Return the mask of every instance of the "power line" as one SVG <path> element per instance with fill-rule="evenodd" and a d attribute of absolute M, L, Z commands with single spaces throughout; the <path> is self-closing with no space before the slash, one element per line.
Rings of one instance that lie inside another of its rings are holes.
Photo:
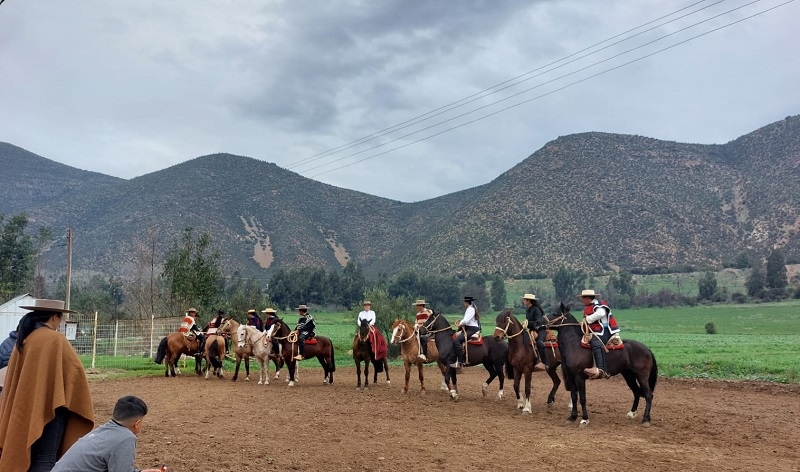
<path fill-rule="evenodd" d="M 751 15 L 702 33 L 661 49 L 578 80 L 543 94 L 517 103 L 449 128 L 440 131 L 419 139 L 344 165 L 318 173 L 309 178 L 313 178 L 360 163 L 365 161 L 426 140 L 482 120 L 525 104 L 553 94 L 586 81 L 608 73 L 658 54 L 712 33 L 753 18 L 791 3 L 796 0 L 790 0 L 758 12 Z M 607 60 L 604 60 L 576 71 L 579 72 Z M 742 6 L 750 5 L 761 0 L 756 0 Z M 501 99 L 493 104 L 500 103 Z M 428 129 L 437 125 L 431 125 Z"/>
<path fill-rule="evenodd" d="M 647 22 L 572 53 L 559 59 L 499 83 L 463 98 L 417 116 L 369 135 L 339 146 L 308 157 L 290 164 L 286 169 L 291 169 L 335 154 L 399 130 L 404 129 L 475 101 L 490 95 L 494 94 L 523 82 L 542 75 L 538 74 L 532 77 L 527 76 L 594 48 L 600 45 L 651 24 L 691 8 L 708 0 L 702 0 Z M 597 50 L 556 67 L 558 68 L 589 56 L 668 24 L 714 6 L 727 0 L 719 0 L 714 3 L 647 29 Z"/>

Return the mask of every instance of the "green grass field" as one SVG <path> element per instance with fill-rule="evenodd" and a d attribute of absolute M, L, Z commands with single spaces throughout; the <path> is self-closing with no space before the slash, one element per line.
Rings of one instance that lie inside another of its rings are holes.
<path fill-rule="evenodd" d="M 759 380 L 785 383 L 800 383 L 800 337 L 800 300 L 776 303 L 747 305 L 720 305 L 655 309 L 616 310 L 615 314 L 621 326 L 623 338 L 640 340 L 652 349 L 658 361 L 660 374 L 669 377 L 711 378 L 724 379 Z M 337 367 L 353 365 L 349 352 L 355 331 L 352 313 L 316 313 L 318 334 L 330 337 L 335 345 Z M 97 357 L 96 366 L 100 376 L 109 377 L 163 374 L 163 368 L 146 357 Z M 492 333 L 494 325 L 493 314 L 483 318 L 484 334 Z M 705 324 L 714 322 L 718 334 L 706 334 Z M 316 359 L 301 362 L 301 368 L 318 366 Z M 92 364 L 90 356 L 81 356 L 86 368 Z M 230 372 L 235 364 L 226 360 L 225 369 Z M 456 313 L 447 316 L 452 322 L 459 317 Z M 193 360 L 186 367 L 193 369 Z M 517 309 L 517 315 L 522 316 L 522 311 Z"/>

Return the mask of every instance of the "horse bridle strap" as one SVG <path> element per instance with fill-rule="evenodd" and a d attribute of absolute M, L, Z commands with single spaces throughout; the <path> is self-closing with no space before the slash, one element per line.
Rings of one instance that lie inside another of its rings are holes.
<path fill-rule="evenodd" d="M 422 326 L 431 334 L 435 334 L 436 333 L 445 331 L 449 329 L 453 329 L 453 328 L 448 322 L 448 326 L 444 328 L 436 330 L 431 330 L 430 327 L 434 324 L 436 320 L 440 315 L 439 313 L 435 314 L 433 320 L 429 323 Z"/>
<path fill-rule="evenodd" d="M 501 327 L 496 326 L 495 329 L 501 331 L 506 337 L 510 339 L 520 335 L 527 329 L 527 319 L 521 323 L 521 330 L 513 335 L 509 335 L 508 332 L 511 326 L 512 321 L 510 316 L 507 317 L 507 321 L 505 329 L 499 328 Z"/>
<path fill-rule="evenodd" d="M 397 340 L 397 342 L 402 343 L 408 342 L 409 340 L 417 338 L 416 337 L 416 331 L 412 331 L 412 333 L 408 338 L 404 339 L 402 339 L 402 335 L 400 335 L 400 339 Z M 404 332 L 406 328 L 404 324 L 399 324 L 396 329 L 402 329 L 402 332 Z M 394 340 L 394 335 L 393 338 Z"/>

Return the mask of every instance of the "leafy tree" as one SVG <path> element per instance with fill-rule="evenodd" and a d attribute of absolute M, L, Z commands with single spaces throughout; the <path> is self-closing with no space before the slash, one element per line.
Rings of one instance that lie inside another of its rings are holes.
<path fill-rule="evenodd" d="M 746 287 L 748 295 L 752 297 L 762 297 L 764 292 L 765 279 L 765 275 L 762 262 L 753 260 L 751 263 L 751 271 L 746 280 Z"/>
<path fill-rule="evenodd" d="M 388 291 L 382 288 L 374 288 L 366 290 L 363 298 L 372 301 L 372 308 L 376 314 L 376 326 L 384 335 L 388 342 L 391 338 L 391 327 L 395 319 L 404 319 L 410 321 L 415 311 L 412 305 L 413 299 L 407 296 L 391 296 Z M 399 355 L 399 346 L 389 344 L 389 355 L 392 357 Z M 354 331 L 356 330 L 355 323 L 358 314 L 361 310 L 360 306 L 353 309 Z"/>
<path fill-rule="evenodd" d="M 776 248 L 771 251 L 766 260 L 766 269 L 765 284 L 768 289 L 785 289 L 788 285 L 787 269 L 786 269 L 784 256 L 780 250 Z"/>
<path fill-rule="evenodd" d="M 259 312 L 269 305 L 270 300 L 266 293 L 262 282 L 254 278 L 244 277 L 237 271 L 226 284 L 224 289 L 225 297 L 224 305 L 220 307 L 226 310 L 228 316 L 232 316 L 240 322 L 245 322 L 247 309 L 255 309 Z"/>
<path fill-rule="evenodd" d="M 712 300 L 714 297 L 717 290 L 717 280 L 714 272 L 710 271 L 706 271 L 701 279 L 699 279 L 698 284 L 699 293 L 698 298 L 702 300 Z"/>
<path fill-rule="evenodd" d="M 750 260 L 747 251 L 740 251 L 734 259 L 732 265 L 733 268 L 741 269 L 745 268 L 750 267 Z"/>
<path fill-rule="evenodd" d="M 556 271 L 552 278 L 554 288 L 557 301 L 562 302 L 568 302 L 584 287 L 584 283 L 586 279 L 586 274 L 582 271 L 578 269 L 569 269 L 561 265 Z"/>
<path fill-rule="evenodd" d="M 342 304 L 349 308 L 360 304 L 363 297 L 364 291 L 366 284 L 364 276 L 360 265 L 351 259 L 344 268 L 341 276 L 342 285 L 341 289 Z"/>
<path fill-rule="evenodd" d="M 23 212 L 6 220 L 0 213 L 0 301 L 13 297 L 26 289 L 33 282 L 36 248 L 33 240 L 26 232 L 28 220 Z"/>
<path fill-rule="evenodd" d="M 496 311 L 500 311 L 505 309 L 507 301 L 506 299 L 507 297 L 504 280 L 500 275 L 496 275 L 492 278 L 491 295 L 491 300 L 492 306 Z"/>
<path fill-rule="evenodd" d="M 164 263 L 163 276 L 167 282 L 172 309 L 178 312 L 186 309 L 191 305 L 197 307 L 201 315 L 208 314 L 218 306 L 221 289 L 219 282 L 221 275 L 219 264 L 220 252 L 211 250 L 211 236 L 205 232 L 195 239 L 192 228 L 187 228 L 179 240 L 174 243 Z"/>
<path fill-rule="evenodd" d="M 485 278 L 479 277 L 472 277 L 461 287 L 462 297 L 462 301 L 464 296 L 472 296 L 475 300 L 474 304 L 478 307 L 479 316 L 483 317 L 486 314 L 490 307 L 489 293 L 485 283 Z M 461 300 L 458 301 L 460 311 L 463 315 L 463 306 Z"/>
<path fill-rule="evenodd" d="M 630 308 L 636 295 L 632 272 L 625 270 L 621 270 L 610 275 L 607 285 L 605 297 L 608 301 L 618 308 Z M 589 286 L 593 285 L 590 282 Z"/>

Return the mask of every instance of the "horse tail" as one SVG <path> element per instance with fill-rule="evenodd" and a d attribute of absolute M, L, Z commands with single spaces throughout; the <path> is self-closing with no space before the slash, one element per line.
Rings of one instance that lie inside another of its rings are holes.
<path fill-rule="evenodd" d="M 330 372 L 335 372 L 336 367 L 335 362 L 335 353 L 334 346 L 332 340 L 331 341 L 331 361 Z"/>
<path fill-rule="evenodd" d="M 155 358 L 155 364 L 162 364 L 166 356 L 166 352 L 168 344 L 166 336 L 160 341 Z"/>
<path fill-rule="evenodd" d="M 218 356 L 217 349 L 218 343 L 218 339 L 214 339 L 209 347 L 209 351 L 210 353 L 209 358 L 211 361 L 212 366 L 216 369 L 222 367 L 222 363 Z"/>
<path fill-rule="evenodd" d="M 650 351 L 652 359 L 652 365 L 649 376 L 648 380 L 651 392 L 653 392 L 655 388 L 657 382 L 658 372 L 658 368 L 656 360 L 655 355 Z"/>
<path fill-rule="evenodd" d="M 506 378 L 510 380 L 514 380 L 514 369 L 512 364 L 511 364 L 509 359 L 507 358 L 505 362 Z"/>

